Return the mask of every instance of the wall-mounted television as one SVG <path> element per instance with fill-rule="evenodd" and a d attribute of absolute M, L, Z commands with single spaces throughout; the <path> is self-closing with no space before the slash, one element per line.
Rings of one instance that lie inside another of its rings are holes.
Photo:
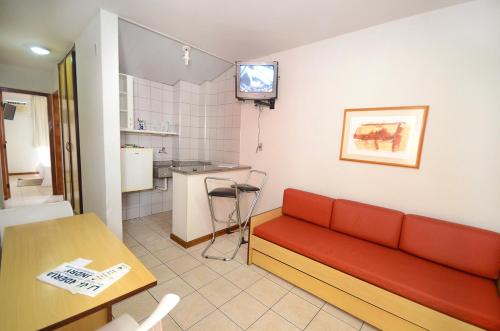
<path fill-rule="evenodd" d="M 236 98 L 242 100 L 272 100 L 277 98 L 278 94 L 278 62 L 275 61 L 271 62 L 236 62 Z"/>
<path fill-rule="evenodd" d="M 3 105 L 4 111 L 4 119 L 9 120 L 13 120 L 15 115 L 16 110 L 16 106 L 8 103 L 4 103 Z"/>

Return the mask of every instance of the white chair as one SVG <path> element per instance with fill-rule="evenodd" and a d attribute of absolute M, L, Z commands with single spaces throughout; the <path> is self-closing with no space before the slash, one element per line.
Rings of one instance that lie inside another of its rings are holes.
<path fill-rule="evenodd" d="M 59 202 L 25 206 L 5 209 L 0 209 L 0 246 L 2 245 L 3 235 L 5 227 L 31 223 L 47 220 L 65 217 L 73 216 L 73 210 L 70 203 L 66 201 L 61 201 Z"/>
<path fill-rule="evenodd" d="M 164 296 L 155 310 L 140 326 L 130 315 L 126 314 L 120 316 L 97 330 L 98 331 L 162 331 L 162 319 L 176 306 L 179 301 L 179 296 L 172 294 L 168 294 Z"/>

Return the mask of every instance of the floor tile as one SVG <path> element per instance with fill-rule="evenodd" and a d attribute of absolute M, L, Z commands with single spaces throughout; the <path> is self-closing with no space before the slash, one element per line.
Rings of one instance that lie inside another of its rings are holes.
<path fill-rule="evenodd" d="M 305 329 L 307 331 L 353 331 L 358 330 L 347 324 L 337 319 L 331 315 L 321 310 L 318 313 Z"/>
<path fill-rule="evenodd" d="M 219 307 L 237 295 L 242 291 L 229 281 L 222 277 L 215 280 L 201 288 L 197 291 L 200 293 L 208 300 L 217 307 Z"/>
<path fill-rule="evenodd" d="M 265 276 L 269 274 L 269 272 L 263 269 L 256 265 L 252 264 L 247 266 L 253 271 L 263 276 Z"/>
<path fill-rule="evenodd" d="M 380 331 L 379 329 L 365 322 L 361 328 L 360 331 Z"/>
<path fill-rule="evenodd" d="M 113 316 L 117 317 L 123 314 L 127 313 L 133 317 L 136 321 L 140 321 L 148 317 L 154 310 L 157 306 L 157 301 L 146 291 L 138 294 L 130 298 L 124 300 L 112 306 L 112 312 Z"/>
<path fill-rule="evenodd" d="M 180 327 L 184 329 L 188 329 L 209 314 L 217 309 L 211 304 L 202 296 L 199 293 L 195 292 L 185 297 L 184 297 L 170 313 L 171 316 Z"/>
<path fill-rule="evenodd" d="M 219 309 L 233 321 L 237 323 L 241 328 L 246 329 L 256 321 L 264 314 L 267 309 L 264 305 L 255 299 L 245 292 L 241 292 L 241 293 L 225 304 Z"/>
<path fill-rule="evenodd" d="M 299 329 L 289 322 L 271 310 L 269 310 L 247 330 L 254 331 L 298 331 Z"/>
<path fill-rule="evenodd" d="M 271 273 L 268 273 L 265 277 L 281 286 L 282 287 L 288 290 L 291 290 L 294 286 L 285 280 Z"/>
<path fill-rule="evenodd" d="M 298 327 L 302 329 L 306 327 L 320 309 L 307 301 L 292 293 L 288 293 L 277 303 L 272 307 L 273 310 L 287 320 L 291 322 Z"/>
<path fill-rule="evenodd" d="M 362 321 L 346 312 L 328 303 L 321 309 L 328 313 L 340 320 L 341 320 L 355 328 L 359 330 L 361 327 L 363 323 Z"/>
<path fill-rule="evenodd" d="M 242 289 L 246 289 L 262 277 L 262 276 L 257 273 L 253 271 L 246 265 L 241 265 L 241 266 L 223 276 L 232 282 L 237 286 Z"/>
<path fill-rule="evenodd" d="M 126 246 L 130 248 L 131 247 L 133 247 L 139 245 L 139 243 L 131 236 L 126 233 L 124 233 L 123 236 L 123 241 Z"/>
<path fill-rule="evenodd" d="M 182 331 L 182 330 L 177 323 L 173 320 L 171 316 L 167 315 L 162 320 L 162 327 L 164 331 Z"/>
<path fill-rule="evenodd" d="M 213 246 L 214 248 L 219 251 L 226 254 L 231 253 L 233 253 L 236 248 L 236 243 L 223 237 L 217 237 Z"/>
<path fill-rule="evenodd" d="M 153 255 L 150 253 L 146 253 L 148 254 L 138 257 L 145 266 L 149 269 L 151 268 L 162 264 L 162 262 Z"/>
<path fill-rule="evenodd" d="M 275 283 L 266 278 L 262 278 L 256 282 L 246 289 L 246 292 L 255 298 L 268 307 L 272 306 L 282 298 L 288 291 L 283 288 Z"/>
<path fill-rule="evenodd" d="M 187 254 L 173 260 L 171 260 L 165 263 L 171 270 L 180 275 L 202 264 L 201 263 L 201 262 L 197 260 L 193 257 Z"/>
<path fill-rule="evenodd" d="M 322 308 L 325 303 L 323 300 L 308 292 L 300 288 L 296 287 L 295 287 L 290 291 L 293 293 L 306 300 L 316 306 L 320 308 Z"/>
<path fill-rule="evenodd" d="M 242 265 L 238 262 L 234 260 L 229 261 L 225 261 L 213 259 L 208 259 L 205 264 L 210 268 L 215 271 L 221 275 L 227 274 L 228 273 L 241 266 Z"/>
<path fill-rule="evenodd" d="M 160 284 L 166 281 L 174 278 L 178 275 L 165 265 L 162 264 L 157 266 L 150 268 L 149 269 L 157 279 L 157 283 Z"/>
<path fill-rule="evenodd" d="M 149 290 L 149 292 L 153 295 L 156 300 L 160 301 L 163 297 L 165 295 L 169 293 L 177 294 L 178 296 L 182 298 L 194 292 L 193 288 L 179 277 L 176 277 L 172 279 L 162 283 Z"/>
<path fill-rule="evenodd" d="M 166 262 L 180 257 L 187 254 L 185 253 L 187 252 L 177 247 L 173 246 L 161 250 L 155 251 L 153 252 L 153 256 L 154 255 L 163 262 Z"/>
<path fill-rule="evenodd" d="M 204 265 L 195 268 L 185 273 L 181 276 L 186 282 L 196 289 L 200 288 L 205 285 L 211 282 L 219 277 L 219 275 Z"/>
<path fill-rule="evenodd" d="M 160 238 L 155 240 L 146 242 L 142 245 L 151 252 L 153 252 L 174 246 L 170 240 L 164 238 Z"/>
<path fill-rule="evenodd" d="M 189 331 L 238 331 L 242 329 L 222 313 L 218 309 L 194 325 Z M 165 331 L 169 331 L 168 329 Z"/>
<path fill-rule="evenodd" d="M 138 245 L 130 248 L 128 249 L 137 257 L 141 257 L 146 255 L 149 253 L 142 245 Z"/>

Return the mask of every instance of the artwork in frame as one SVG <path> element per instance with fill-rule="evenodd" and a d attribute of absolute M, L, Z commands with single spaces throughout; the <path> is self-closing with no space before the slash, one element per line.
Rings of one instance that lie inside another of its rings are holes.
<path fill-rule="evenodd" d="M 407 106 L 403 107 L 362 108 L 358 109 L 345 109 L 340 154 L 340 159 L 343 160 L 397 166 L 415 168 L 419 168 L 422 147 L 429 106 Z"/>

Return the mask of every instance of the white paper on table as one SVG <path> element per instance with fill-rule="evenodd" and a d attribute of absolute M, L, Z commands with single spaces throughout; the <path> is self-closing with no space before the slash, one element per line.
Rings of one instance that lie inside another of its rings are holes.
<path fill-rule="evenodd" d="M 68 263 L 75 266 L 84 267 L 91 263 L 93 260 L 81 258 L 78 258 Z"/>
<path fill-rule="evenodd" d="M 37 279 L 47 283 L 67 290 L 74 294 L 77 293 L 93 297 L 105 290 L 108 287 L 125 275 L 132 268 L 125 263 L 121 263 L 111 267 L 101 272 L 85 268 L 79 265 L 75 265 L 71 263 L 64 263 L 59 266 L 38 276 Z M 91 260 L 80 259 L 76 259 L 77 264 L 84 264 Z"/>

